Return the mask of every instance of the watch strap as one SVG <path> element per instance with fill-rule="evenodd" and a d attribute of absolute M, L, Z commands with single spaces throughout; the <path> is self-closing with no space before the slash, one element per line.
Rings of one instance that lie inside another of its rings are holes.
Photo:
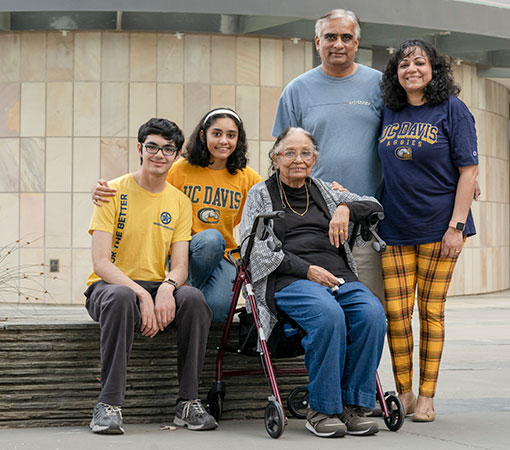
<path fill-rule="evenodd" d="M 450 221 L 449 223 L 449 227 L 453 228 L 457 231 L 463 232 L 465 228 L 465 223 L 461 222 Z"/>

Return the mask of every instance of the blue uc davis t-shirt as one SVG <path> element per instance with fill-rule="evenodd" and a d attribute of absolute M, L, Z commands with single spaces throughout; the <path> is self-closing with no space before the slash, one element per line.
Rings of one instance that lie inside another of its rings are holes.
<path fill-rule="evenodd" d="M 478 163 L 477 140 L 473 117 L 464 103 L 456 97 L 450 97 L 448 101 L 438 106 L 423 105 L 417 106 L 408 105 L 402 110 L 397 112 L 384 108 L 382 133 L 379 139 L 378 152 L 382 163 L 384 176 L 384 188 L 381 202 L 385 211 L 385 219 L 381 222 L 380 229 L 381 236 L 389 245 L 413 245 L 441 241 L 451 219 L 459 176 L 458 168 Z M 469 236 L 476 233 L 470 210 L 466 223 L 464 234 Z"/>

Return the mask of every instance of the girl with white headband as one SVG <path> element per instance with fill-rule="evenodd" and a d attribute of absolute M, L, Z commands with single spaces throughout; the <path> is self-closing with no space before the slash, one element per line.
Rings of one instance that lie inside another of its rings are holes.
<path fill-rule="evenodd" d="M 187 283 L 201 290 L 213 312 L 213 321 L 220 322 L 226 320 L 231 301 L 232 291 L 232 281 L 235 277 L 235 268 L 226 258 L 228 252 L 237 246 L 234 236 L 234 228 L 239 224 L 246 197 L 250 188 L 263 179 L 252 169 L 247 166 L 247 139 L 242 121 L 236 112 L 227 108 L 216 108 L 204 115 L 189 138 L 184 157 L 172 165 L 166 180 L 191 198 L 193 215 L 192 238 L 190 243 L 189 276 Z M 99 206 L 115 193 L 104 180 L 99 180 L 92 192 L 92 202 Z"/>
<path fill-rule="evenodd" d="M 204 115 L 191 135 L 186 147 L 185 158 L 174 163 L 169 172 L 167 181 L 185 193 L 191 199 L 193 212 L 192 239 L 190 243 L 189 278 L 187 283 L 201 290 L 213 312 L 213 321 L 226 321 L 232 295 L 232 281 L 235 277 L 235 268 L 226 258 L 228 252 L 237 246 L 233 233 L 234 227 L 239 224 L 247 193 L 252 186 L 262 180 L 259 174 L 247 166 L 247 140 L 243 124 L 237 113 L 228 108 L 216 108 Z"/>

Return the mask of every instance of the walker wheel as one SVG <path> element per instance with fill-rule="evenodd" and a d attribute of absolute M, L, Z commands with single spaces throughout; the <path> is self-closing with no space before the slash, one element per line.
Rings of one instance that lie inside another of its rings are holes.
<path fill-rule="evenodd" d="M 309 403 L 309 396 L 307 387 L 304 385 L 294 388 L 289 394 L 287 400 L 287 406 L 290 413 L 295 417 L 299 419 L 306 419 L 307 415 L 307 410 Z"/>
<path fill-rule="evenodd" d="M 285 418 L 284 414 L 283 409 L 279 402 L 272 400 L 270 400 L 265 409 L 264 418 L 264 422 L 266 430 L 271 437 L 275 439 L 279 438 L 283 433 L 285 426 Z"/>
<path fill-rule="evenodd" d="M 224 387 L 223 390 L 217 390 L 215 385 L 209 390 L 207 397 L 206 410 L 218 421 L 220 420 L 223 412 L 223 402 L 225 394 Z"/>
<path fill-rule="evenodd" d="M 397 431 L 403 426 L 405 416 L 405 412 L 402 403 L 396 395 L 385 393 L 385 400 L 387 407 L 389 411 L 389 416 L 384 417 L 385 424 L 390 431 Z"/>

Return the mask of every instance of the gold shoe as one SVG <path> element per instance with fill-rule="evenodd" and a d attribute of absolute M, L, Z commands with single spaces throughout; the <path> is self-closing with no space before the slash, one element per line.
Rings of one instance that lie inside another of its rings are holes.
<path fill-rule="evenodd" d="M 405 412 L 405 416 L 408 416 L 413 414 L 414 413 L 417 402 L 416 396 L 411 403 L 406 407 L 408 408 L 404 408 Z"/>
<path fill-rule="evenodd" d="M 415 412 L 412 418 L 413 422 L 433 422 L 435 419 L 435 411 L 433 410 L 428 410 L 424 412 Z"/>

